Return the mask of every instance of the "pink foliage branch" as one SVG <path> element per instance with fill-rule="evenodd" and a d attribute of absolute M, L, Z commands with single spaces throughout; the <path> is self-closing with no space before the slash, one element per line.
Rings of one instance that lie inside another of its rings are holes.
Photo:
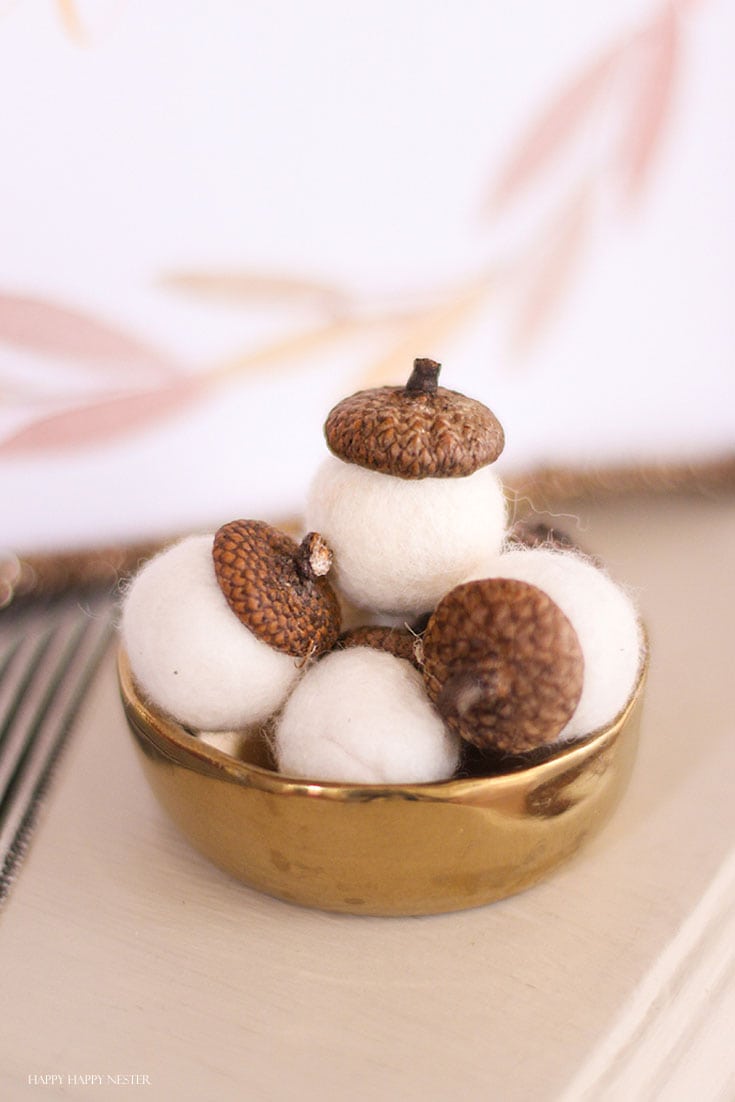
<path fill-rule="evenodd" d="M 607 175 L 616 182 L 624 207 L 638 200 L 646 188 L 671 110 L 681 55 L 681 13 L 700 0 L 667 0 L 642 29 L 613 43 L 589 63 L 547 103 L 523 134 L 496 175 L 485 202 L 486 215 L 495 220 L 544 177 L 565 154 L 611 90 L 617 95 L 622 135 L 604 165 L 573 187 L 551 221 L 528 248 L 506 267 L 519 291 L 510 328 L 511 346 L 520 353 L 537 340 L 557 310 L 583 255 L 596 205 L 594 193 Z M 221 372 L 213 367 L 194 376 L 183 374 L 179 366 L 136 335 L 75 309 L 29 296 L 0 294 L 0 342 L 54 360 L 69 362 L 115 381 L 115 386 L 103 385 L 90 401 L 65 403 L 41 414 L 0 442 L 2 456 L 87 447 L 154 425 L 195 403 L 207 389 L 222 382 Z M 263 282 L 247 275 L 220 277 L 190 273 L 170 281 L 172 288 L 210 295 L 263 296 Z M 323 288 L 287 279 L 267 281 L 268 294 L 321 298 L 326 314 L 334 314 L 334 295 Z M 456 308 L 450 290 L 439 307 L 443 327 L 460 322 L 467 312 Z M 316 340 L 329 341 L 350 322 L 348 302 L 339 300 L 343 321 L 324 325 Z M 68 29 L 79 19 L 72 0 L 59 0 Z M 130 369 L 154 378 L 146 388 L 129 384 Z M 273 361 L 274 354 L 241 357 L 244 368 Z M 421 311 L 404 321 L 409 333 L 421 328 Z M 498 271 L 490 268 L 485 293 L 497 289 Z M 314 346 L 314 336 L 306 333 L 302 342 L 305 348 Z M 435 302 L 425 313 L 429 324 L 438 308 Z M 620 80 L 622 71 L 631 74 L 631 80 Z M 271 352 L 278 356 L 279 344 Z"/>
<path fill-rule="evenodd" d="M 605 97 L 615 94 L 622 138 L 612 137 L 615 143 L 603 165 L 573 185 L 550 227 L 546 227 L 527 251 L 511 265 L 519 291 L 511 327 L 511 345 L 517 354 L 526 350 L 542 333 L 571 284 L 571 273 L 580 261 L 591 224 L 594 192 L 610 179 L 617 187 L 623 208 L 639 200 L 644 191 L 671 112 L 681 52 L 680 0 L 667 0 L 645 26 L 605 49 L 552 98 L 515 145 L 492 185 L 484 209 L 492 219 L 525 195 L 530 187 L 543 181 L 549 167 L 560 161 L 584 126 L 593 120 Z"/>

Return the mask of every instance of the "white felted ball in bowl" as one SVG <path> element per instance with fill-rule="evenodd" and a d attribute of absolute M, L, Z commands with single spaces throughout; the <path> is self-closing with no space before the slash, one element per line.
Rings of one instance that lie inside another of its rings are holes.
<path fill-rule="evenodd" d="M 451 777 L 459 764 L 460 740 L 448 731 L 426 695 L 421 675 L 405 660 L 369 647 L 358 646 L 332 652 L 310 668 L 295 688 L 276 724 L 274 749 L 280 773 L 314 780 L 359 784 L 429 783 Z"/>
<path fill-rule="evenodd" d="M 187 537 L 149 561 L 132 581 L 123 602 L 121 627 L 122 639 L 136 682 L 147 697 L 185 726 L 215 731 L 240 728 L 265 721 L 282 703 L 300 673 L 296 660 L 258 640 L 233 614 L 218 584 L 212 557 L 213 535 Z"/>
<path fill-rule="evenodd" d="M 433 608 L 446 592 L 465 578 L 479 560 L 500 550 L 506 529 L 506 505 L 502 486 L 495 472 L 488 465 L 465 477 L 402 479 L 329 457 L 320 466 L 311 485 L 306 512 L 306 526 L 322 533 L 334 553 L 334 584 L 355 607 L 410 620 Z"/>
<path fill-rule="evenodd" d="M 637 680 L 642 660 L 644 643 L 638 614 L 631 598 L 605 571 L 580 553 L 547 547 L 512 548 L 495 557 L 488 557 L 480 570 L 465 580 L 496 577 L 514 579 L 532 584 L 547 594 L 563 612 L 576 632 L 584 660 L 583 686 L 580 699 L 574 713 L 559 735 L 559 740 L 569 740 L 587 735 L 613 720 L 629 699 Z"/>

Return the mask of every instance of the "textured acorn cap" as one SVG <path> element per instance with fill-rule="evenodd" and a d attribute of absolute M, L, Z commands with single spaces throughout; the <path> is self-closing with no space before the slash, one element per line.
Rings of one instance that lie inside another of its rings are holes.
<path fill-rule="evenodd" d="M 546 593 L 531 584 L 509 579 L 490 579 L 466 583 L 455 588 L 440 602 L 430 620 L 423 638 L 424 676 L 428 694 L 449 727 L 475 746 L 512 754 L 523 753 L 554 741 L 574 712 L 582 691 L 584 660 L 577 635 L 568 619 Z"/>
<path fill-rule="evenodd" d="M 322 537 L 310 532 L 299 545 L 287 535 L 264 522 L 249 520 L 236 520 L 221 527 L 214 536 L 213 557 L 217 581 L 231 609 L 244 625 L 259 639 L 277 650 L 293 656 L 305 658 L 318 655 L 332 647 L 339 634 L 341 623 L 337 598 L 325 576 L 331 565 L 331 552 Z"/>
<path fill-rule="evenodd" d="M 359 646 L 364 646 L 384 651 L 411 662 L 416 668 L 420 668 L 417 651 L 421 641 L 419 636 L 407 628 L 394 627 L 383 625 L 364 625 L 346 631 L 338 638 L 337 647 L 342 649 Z"/>
<path fill-rule="evenodd" d="M 467 476 L 498 458 L 504 446 L 503 429 L 494 414 L 482 403 L 437 385 L 440 364 L 428 359 L 416 359 L 407 386 L 387 386 L 358 392 L 337 404 L 328 415 L 324 430 L 328 447 L 338 458 L 368 469 L 406 479 Z"/>

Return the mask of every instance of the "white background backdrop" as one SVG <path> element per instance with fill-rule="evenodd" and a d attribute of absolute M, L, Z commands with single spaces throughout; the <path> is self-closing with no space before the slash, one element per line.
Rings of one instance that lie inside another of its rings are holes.
<path fill-rule="evenodd" d="M 395 0 L 360 5 L 279 3 L 37 2 L 0 9 L 0 356 L 0 467 L 6 544 L 20 550 L 101 542 L 219 524 L 238 515 L 272 517 L 298 511 L 311 472 L 323 453 L 321 424 L 332 403 L 359 386 L 406 378 L 414 354 L 443 359 L 443 383 L 486 400 L 507 428 L 506 471 L 542 465 L 586 465 L 711 459 L 734 451 L 732 290 L 735 265 L 732 201 L 733 8 L 726 1 L 590 4 L 581 1 L 429 4 Z M 141 391 L 134 415 L 121 399 Z M 294 337 L 293 346 L 259 353 Z"/>

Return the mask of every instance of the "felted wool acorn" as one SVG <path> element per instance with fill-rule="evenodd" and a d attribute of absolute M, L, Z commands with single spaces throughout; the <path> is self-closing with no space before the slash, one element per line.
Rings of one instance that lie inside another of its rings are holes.
<path fill-rule="evenodd" d="M 284 534 L 259 521 L 238 521 L 225 525 L 214 535 L 190 536 L 151 559 L 131 582 L 122 607 L 121 635 L 135 679 L 146 697 L 184 725 L 208 731 L 236 729 L 263 722 L 278 709 L 300 674 L 306 660 L 330 648 L 338 636 L 340 624 L 337 600 L 325 577 L 332 557 L 323 540 L 312 532 L 300 546 Z"/>
<path fill-rule="evenodd" d="M 409 620 L 433 608 L 442 595 L 464 578 L 481 557 L 500 549 L 506 526 L 506 506 L 501 483 L 489 465 L 499 456 L 504 444 L 503 430 L 492 412 L 481 403 L 438 385 L 439 363 L 418 358 L 407 384 L 362 391 L 340 402 L 329 414 L 325 426 L 326 441 L 333 454 L 322 463 L 311 485 L 306 512 L 307 524 L 323 533 L 335 554 L 335 584 L 355 607 Z"/>
<path fill-rule="evenodd" d="M 447 779 L 456 771 L 460 755 L 460 739 L 447 729 L 426 695 L 421 675 L 407 660 L 370 646 L 352 646 L 335 650 L 310 667 L 296 686 L 275 723 L 274 749 L 279 772 L 319 781 L 364 784 L 425 783 Z"/>
<path fill-rule="evenodd" d="M 512 754 L 520 754 L 555 741 L 577 707 L 582 690 L 584 662 L 580 644 L 572 625 L 557 605 L 539 588 L 521 581 L 496 578 L 471 581 L 455 588 L 441 600 L 430 619 L 422 640 L 423 669 L 427 692 L 450 728 L 476 747 Z"/>
<path fill-rule="evenodd" d="M 576 633 L 584 660 L 584 674 L 581 694 L 575 709 L 559 732 L 559 740 L 570 740 L 587 735 L 613 720 L 629 699 L 638 678 L 644 647 L 641 625 L 634 603 L 624 589 L 615 582 L 597 561 L 572 550 L 542 546 L 533 548 L 515 547 L 488 559 L 476 576 L 484 578 L 507 579 L 534 586 L 545 593 L 564 614 Z"/>

